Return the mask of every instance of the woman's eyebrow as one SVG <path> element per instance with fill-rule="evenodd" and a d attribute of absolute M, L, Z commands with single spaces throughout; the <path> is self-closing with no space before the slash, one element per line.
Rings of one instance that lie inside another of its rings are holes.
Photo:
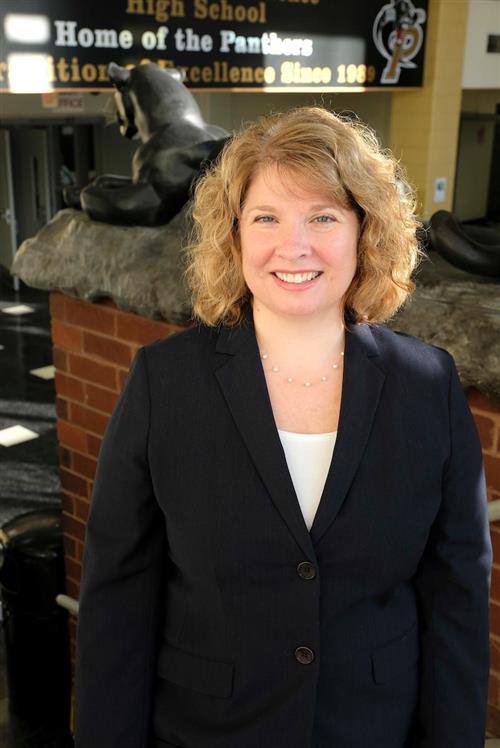
<path fill-rule="evenodd" d="M 266 205 L 259 205 L 250 207 L 245 205 L 244 207 L 245 207 L 247 211 L 257 210 L 262 211 L 272 211 L 276 210 L 276 206 Z"/>
<path fill-rule="evenodd" d="M 323 204 L 314 204 L 308 207 L 309 209 L 314 211 L 318 210 L 329 209 L 339 209 L 334 203 L 325 203 Z M 278 209 L 274 206 L 270 205 L 258 205 L 256 206 L 244 206 L 247 211 L 259 210 L 260 211 L 274 211 Z"/>

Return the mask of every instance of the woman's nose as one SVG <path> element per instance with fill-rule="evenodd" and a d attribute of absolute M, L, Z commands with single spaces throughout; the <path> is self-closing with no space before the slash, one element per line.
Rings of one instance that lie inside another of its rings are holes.
<path fill-rule="evenodd" d="M 310 244 L 307 231 L 304 226 L 296 225 L 287 227 L 283 227 L 279 235 L 276 251 L 279 256 L 290 258 L 307 255 L 311 252 Z"/>

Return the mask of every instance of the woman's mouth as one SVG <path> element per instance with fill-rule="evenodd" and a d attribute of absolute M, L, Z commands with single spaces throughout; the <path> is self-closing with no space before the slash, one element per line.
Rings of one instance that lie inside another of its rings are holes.
<path fill-rule="evenodd" d="M 308 272 L 293 273 L 273 272 L 272 274 L 279 280 L 284 283 L 292 285 L 300 285 L 311 282 L 321 275 L 323 271 L 306 271 Z"/>

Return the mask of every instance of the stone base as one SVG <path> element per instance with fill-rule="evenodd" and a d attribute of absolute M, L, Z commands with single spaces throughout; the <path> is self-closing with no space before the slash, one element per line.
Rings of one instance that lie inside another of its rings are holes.
<path fill-rule="evenodd" d="M 11 272 L 21 278 L 27 285 L 45 290 L 58 290 L 68 295 L 90 301 L 111 298 L 120 309 L 136 312 L 142 316 L 157 319 L 161 318 L 175 324 L 189 323 L 191 310 L 183 280 L 182 246 L 191 224 L 185 209 L 168 224 L 153 228 L 138 226 L 118 226 L 91 220 L 85 213 L 74 209 L 60 210 L 33 238 L 25 240 L 16 253 Z"/>

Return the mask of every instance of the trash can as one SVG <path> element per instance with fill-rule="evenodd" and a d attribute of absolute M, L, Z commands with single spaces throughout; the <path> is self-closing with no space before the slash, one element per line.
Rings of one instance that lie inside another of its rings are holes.
<path fill-rule="evenodd" d="M 65 590 L 61 518 L 59 510 L 46 509 L 28 512 L 9 521 L 0 528 L 0 585 L 5 641 L 7 680 L 10 712 L 29 723 L 54 727 L 69 728 L 71 689 L 71 675 L 67 611 L 60 608 L 55 601 L 56 595 Z"/>

